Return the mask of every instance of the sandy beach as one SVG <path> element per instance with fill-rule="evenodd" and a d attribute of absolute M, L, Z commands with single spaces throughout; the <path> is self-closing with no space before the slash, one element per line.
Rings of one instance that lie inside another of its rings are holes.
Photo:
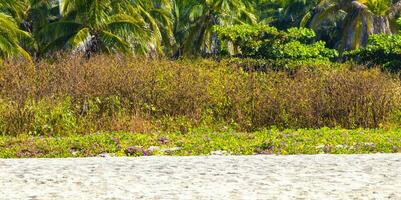
<path fill-rule="evenodd" d="M 103 199 L 127 200 L 136 199 L 401 199 L 401 154 L 375 154 L 373 155 L 326 155 L 274 156 L 219 156 L 197 157 L 158 157 L 122 158 L 111 157 L 105 158 L 57 159 L 6 159 L 0 160 L 0 200 L 26 200 Z"/>

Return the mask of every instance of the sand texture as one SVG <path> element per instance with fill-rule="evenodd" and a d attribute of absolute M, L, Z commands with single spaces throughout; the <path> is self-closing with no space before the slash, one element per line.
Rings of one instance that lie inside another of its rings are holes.
<path fill-rule="evenodd" d="M 372 155 L 330 155 L 298 156 L 238 156 L 180 157 L 102 158 L 60 159 L 0 159 L 0 200 L 68 200 L 72 199 L 81 200 L 94 200 L 105 199 L 109 200 L 162 199 L 270 199 L 401 199 L 401 154 L 376 154 Z"/>

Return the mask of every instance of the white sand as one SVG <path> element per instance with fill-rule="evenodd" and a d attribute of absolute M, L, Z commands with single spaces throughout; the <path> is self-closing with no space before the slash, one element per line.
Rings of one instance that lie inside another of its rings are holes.
<path fill-rule="evenodd" d="M 22 159 L 0 160 L 0 200 L 24 200 L 28 199 L 53 200 L 61 199 L 72 200 L 125 199 L 129 200 L 140 199 L 261 199 L 392 199 L 401 199 L 401 154 L 377 154 L 375 155 L 326 155 L 304 156 L 247 156 L 242 157 L 222 156 L 200 157 L 153 157 L 131 158 L 96 158 L 74 159 Z"/>

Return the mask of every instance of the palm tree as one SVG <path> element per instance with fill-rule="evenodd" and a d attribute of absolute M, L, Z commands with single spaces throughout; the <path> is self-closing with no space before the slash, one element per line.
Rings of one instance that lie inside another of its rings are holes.
<path fill-rule="evenodd" d="M 173 0 L 136 0 L 131 3 L 135 9 L 133 12 L 138 11 L 148 25 L 150 30 L 152 34 L 152 47 L 154 47 L 152 50 L 159 54 L 164 54 L 164 51 L 171 55 L 171 50 L 175 42 L 174 38 L 173 29 Z"/>
<path fill-rule="evenodd" d="M 310 16 L 311 16 L 309 24 L 315 30 L 324 22 L 342 14 L 344 16 L 341 21 L 342 36 L 340 47 L 341 50 L 346 50 L 358 48 L 367 44 L 369 35 L 373 34 L 382 33 L 389 34 L 393 32 L 391 25 L 400 9 L 396 7 L 400 2 L 394 4 L 391 0 L 323 0 L 318 5 Z"/>
<path fill-rule="evenodd" d="M 24 39 L 28 40 L 30 39 L 30 35 L 26 32 L 20 29 L 18 26 L 17 22 L 9 15 L 0 12 L 0 58 L 8 58 L 22 56 L 27 59 L 29 60 L 31 59 L 29 54 L 21 45 L 21 40 Z"/>
<path fill-rule="evenodd" d="M 254 2 L 254 6 L 257 14 L 258 12 L 259 19 L 262 23 L 269 24 L 283 30 L 283 29 L 287 29 L 295 26 L 299 26 L 302 18 L 306 13 L 310 11 L 318 4 L 318 0 L 255 0 L 251 0 L 249 1 Z"/>
<path fill-rule="evenodd" d="M 142 15 L 144 11 L 139 4 L 134 4 L 129 0 L 60 0 L 59 8 L 61 17 L 60 19 L 42 28 L 38 33 L 37 38 L 41 46 L 41 51 L 44 53 L 54 50 L 61 49 L 71 49 L 77 51 L 83 51 L 88 57 L 91 53 L 100 52 L 116 52 L 145 54 L 150 50 L 151 34 L 146 21 Z"/>
<path fill-rule="evenodd" d="M 174 29 L 175 36 L 178 44 L 176 55 L 198 55 L 202 53 L 216 53 L 217 47 L 218 46 L 217 37 L 213 32 L 213 26 L 220 25 L 229 26 L 235 24 L 239 24 L 247 22 L 255 22 L 255 16 L 250 12 L 246 5 L 246 1 L 240 0 L 176 0 L 175 3 L 174 12 L 176 23 Z"/>
<path fill-rule="evenodd" d="M 59 9 L 58 0 L 25 0 L 25 13 L 23 19 L 21 23 L 24 29 L 32 34 L 36 34 L 39 30 L 48 24 L 56 21 L 61 17 L 60 14 Z"/>
<path fill-rule="evenodd" d="M 0 0 L 0 12 L 4 13 L 14 18 L 14 20 L 16 20 L 18 21 L 23 19 L 24 17 L 24 13 L 26 5 L 26 1 L 24 0 Z"/>

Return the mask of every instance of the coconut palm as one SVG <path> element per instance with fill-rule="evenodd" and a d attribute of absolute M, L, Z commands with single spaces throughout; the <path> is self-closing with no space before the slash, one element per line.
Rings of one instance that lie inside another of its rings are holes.
<path fill-rule="evenodd" d="M 310 16 L 311 18 L 308 24 L 315 30 L 323 23 L 328 20 L 335 18 L 337 16 L 343 15 L 344 16 L 341 20 L 342 37 L 340 47 L 340 49 L 346 50 L 353 49 L 366 45 L 369 35 L 379 33 L 389 34 L 393 32 L 391 25 L 391 21 L 394 21 L 400 9 L 395 6 L 400 4 L 398 3 L 394 3 L 390 0 L 322 0 Z"/>
<path fill-rule="evenodd" d="M 175 42 L 174 40 L 173 27 L 173 13 L 172 15 L 173 7 L 173 0 L 134 0 L 131 5 L 135 8 L 132 12 L 138 11 L 148 25 L 150 30 L 152 34 L 152 46 L 154 51 L 158 54 L 164 54 L 165 51 L 171 54 L 170 50 L 173 46 Z"/>
<path fill-rule="evenodd" d="M 215 53 L 218 45 L 216 36 L 212 30 L 213 26 L 218 25 L 230 26 L 230 25 L 247 22 L 255 22 L 255 16 L 250 12 L 246 5 L 246 1 L 240 0 L 176 0 L 174 13 L 176 21 L 176 24 L 174 28 L 176 39 L 178 43 L 178 47 L 177 55 L 187 54 L 188 55 L 197 55 L 201 53 Z"/>
<path fill-rule="evenodd" d="M 151 39 L 151 33 L 144 18 L 141 15 L 142 10 L 139 10 L 140 5 L 135 5 L 129 0 L 60 0 L 59 6 L 61 18 L 55 22 L 51 23 L 40 30 L 37 37 L 39 42 L 42 46 L 41 51 L 45 53 L 52 50 L 63 49 L 71 49 L 75 51 L 83 51 L 87 55 L 96 52 L 110 52 L 139 53 L 143 54 L 148 52 Z"/>
<path fill-rule="evenodd" d="M 17 23 L 11 16 L 4 13 L 0 12 L 0 58 L 8 58 L 21 56 L 29 60 L 30 60 L 30 56 L 28 52 L 21 46 L 21 40 L 24 39 L 29 40 L 30 38 L 30 34 L 20 29 Z"/>
<path fill-rule="evenodd" d="M 24 13 L 26 5 L 26 1 L 24 0 L 0 0 L 0 12 L 1 12 L 10 16 L 14 18 L 14 22 L 16 20 L 22 20 L 24 17 Z"/>
<path fill-rule="evenodd" d="M 59 9 L 58 0 L 25 0 L 26 3 L 24 15 L 22 23 L 22 28 L 29 32 L 33 34 L 37 33 L 39 30 L 48 24 L 56 21 L 61 17 L 60 14 Z"/>
<path fill-rule="evenodd" d="M 264 4 L 267 6 L 273 7 L 274 11 L 270 13 L 264 14 L 274 18 L 270 24 L 281 29 L 287 29 L 295 26 L 299 26 L 304 15 L 312 10 L 320 2 L 317 0 L 274 0 L 269 4 Z M 264 8 L 261 6 L 264 11 L 269 9 Z"/>

